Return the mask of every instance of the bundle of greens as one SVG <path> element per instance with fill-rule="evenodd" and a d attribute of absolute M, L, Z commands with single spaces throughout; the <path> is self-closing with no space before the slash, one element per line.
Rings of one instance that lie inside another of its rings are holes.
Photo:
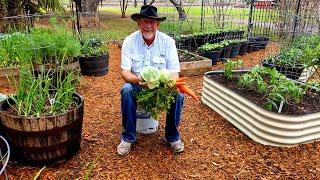
<path fill-rule="evenodd" d="M 143 82 L 146 88 L 144 88 L 139 92 L 136 95 L 138 105 L 145 109 L 146 111 L 151 113 L 151 115 L 154 119 L 158 120 L 161 112 L 167 112 L 170 108 L 171 104 L 175 101 L 175 97 L 178 92 L 175 85 L 175 81 L 173 80 L 169 71 L 165 69 L 159 70 L 153 67 L 148 66 L 141 71 L 140 75 L 144 82 Z"/>

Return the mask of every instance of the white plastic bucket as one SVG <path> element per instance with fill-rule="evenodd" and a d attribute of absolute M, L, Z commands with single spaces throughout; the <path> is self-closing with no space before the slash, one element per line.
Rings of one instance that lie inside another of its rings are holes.
<path fill-rule="evenodd" d="M 136 112 L 137 119 L 136 130 L 138 132 L 142 134 L 152 134 L 157 132 L 159 124 L 159 122 L 151 117 L 151 113 L 149 112 L 147 112 L 143 109 L 138 108 Z"/>

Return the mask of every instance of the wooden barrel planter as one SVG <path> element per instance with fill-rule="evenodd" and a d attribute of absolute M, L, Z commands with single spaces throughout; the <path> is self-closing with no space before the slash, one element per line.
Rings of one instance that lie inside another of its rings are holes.
<path fill-rule="evenodd" d="M 108 53 L 105 55 L 94 57 L 79 57 L 79 61 L 82 75 L 93 76 L 102 76 L 107 74 L 108 70 L 109 59 L 109 55 Z"/>
<path fill-rule="evenodd" d="M 10 81 L 9 83 L 8 78 L 11 80 L 16 81 L 18 81 L 19 77 L 19 69 L 17 68 L 0 68 L 0 86 L 3 87 L 10 87 Z"/>
<path fill-rule="evenodd" d="M 76 102 L 77 106 L 64 113 L 58 114 L 53 116 L 33 117 L 16 116 L 9 113 L 8 112 L 10 106 L 9 103 L 13 103 L 13 101 L 3 101 L 0 105 L 0 118 L 3 126 L 3 130 L 12 148 L 14 159 L 25 164 L 40 165 L 52 163 L 61 160 L 67 159 L 73 156 L 80 148 L 81 134 L 82 130 L 83 114 L 84 102 L 83 97 L 75 93 L 74 96 L 74 101 Z"/>

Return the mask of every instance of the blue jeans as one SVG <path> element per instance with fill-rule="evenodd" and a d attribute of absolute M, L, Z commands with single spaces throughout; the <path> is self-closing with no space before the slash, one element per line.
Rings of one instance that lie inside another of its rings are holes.
<path fill-rule="evenodd" d="M 142 90 L 140 86 L 129 83 L 125 83 L 125 84 L 121 90 L 121 100 L 122 122 L 123 130 L 121 139 L 125 141 L 131 143 L 136 141 L 136 124 L 137 120 L 136 116 L 136 112 L 137 106 L 136 99 L 133 94 Z M 166 117 L 165 137 L 168 142 L 174 142 L 180 139 L 180 135 L 178 129 L 179 124 L 183 105 L 184 98 L 183 94 L 179 93 L 176 97 L 174 103 L 172 103 L 171 107 Z"/>

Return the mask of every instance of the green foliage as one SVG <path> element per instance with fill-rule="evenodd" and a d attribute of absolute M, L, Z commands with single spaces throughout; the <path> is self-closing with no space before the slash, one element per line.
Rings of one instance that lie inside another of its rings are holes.
<path fill-rule="evenodd" d="M 82 41 L 81 54 L 82 56 L 87 57 L 99 56 L 104 55 L 106 54 L 108 50 L 106 45 L 102 41 L 100 38 L 94 37 L 91 37 L 87 38 Z"/>
<path fill-rule="evenodd" d="M 233 40 L 229 40 L 229 44 L 236 45 L 236 44 L 240 44 L 242 41 L 238 39 L 231 39 Z"/>
<path fill-rule="evenodd" d="M 142 70 L 141 75 L 142 79 L 146 81 L 147 88 L 144 88 L 139 92 L 134 96 L 136 96 L 138 105 L 140 106 L 148 112 L 150 112 L 154 119 L 158 120 L 161 112 L 166 112 L 170 109 L 171 105 L 174 101 L 177 93 L 174 80 L 172 80 L 171 73 L 167 70 L 161 70 L 159 71 L 155 68 L 147 67 Z"/>
<path fill-rule="evenodd" d="M 228 60 L 228 61 L 224 63 L 224 76 L 228 79 L 232 79 L 233 75 L 233 70 L 243 65 L 243 61 L 242 60 L 232 61 Z"/>
<path fill-rule="evenodd" d="M 266 108 L 271 111 L 274 108 L 279 111 L 279 106 L 281 102 L 287 103 L 289 99 L 293 99 L 294 101 L 299 102 L 305 93 L 311 86 L 303 87 L 303 85 L 299 85 L 292 81 L 288 79 L 283 75 L 281 73 L 277 72 L 275 68 L 271 69 L 265 67 L 255 66 L 250 72 L 241 76 L 239 82 L 240 85 L 249 88 L 256 88 L 260 93 L 264 93 L 267 100 L 267 102 L 265 105 Z"/>
<path fill-rule="evenodd" d="M 146 111 L 151 113 L 152 117 L 157 120 L 159 119 L 159 116 L 161 112 L 166 112 L 170 109 L 171 105 L 175 100 L 175 96 L 177 95 L 177 91 L 173 88 L 168 88 L 165 85 L 160 83 L 159 87 L 152 89 L 143 89 L 136 95 L 137 101 L 138 104 L 143 107 Z"/>
<path fill-rule="evenodd" d="M 31 42 L 30 36 L 27 36 L 29 35 L 18 32 L 17 32 L 2 37 L 1 39 L 0 37 L 0 67 L 14 67 L 19 65 L 19 60 L 24 59 L 20 57 L 24 57 L 25 48 L 28 47 L 30 40 Z"/>
<path fill-rule="evenodd" d="M 24 62 L 22 61 L 32 61 L 32 63 L 43 64 L 51 63 L 59 65 L 73 61 L 73 58 L 80 54 L 80 44 L 70 31 L 58 25 L 54 24 L 52 28 L 48 29 L 44 28 L 34 28 L 30 30 L 30 33 L 20 33 L 18 32 L 10 34 L 0 39 L 0 67 L 18 66 Z M 54 23 L 54 20 L 50 20 Z"/>
<path fill-rule="evenodd" d="M 230 45 L 230 41 L 228 40 L 224 40 L 219 43 L 224 47 L 226 47 Z"/>
<path fill-rule="evenodd" d="M 26 49 L 31 53 L 30 56 L 33 62 L 40 64 L 44 64 L 51 63 L 60 65 L 68 62 L 72 62 L 74 57 L 76 57 L 80 54 L 80 50 L 81 46 L 79 41 L 74 37 L 72 33 L 63 27 L 56 26 L 50 29 L 40 28 L 35 28 L 31 30 L 30 35 L 31 40 L 30 45 L 31 49 Z"/>
<path fill-rule="evenodd" d="M 43 72 L 38 75 L 35 75 L 33 69 L 28 66 L 24 65 L 20 67 L 20 71 L 19 82 L 14 82 L 12 83 L 16 89 L 16 94 L 10 96 L 10 98 L 16 103 L 11 106 L 15 109 L 18 115 L 32 117 L 36 117 L 43 116 L 52 115 L 65 112 L 73 106 L 74 104 L 73 94 L 79 81 L 80 76 L 78 71 L 70 72 L 67 73 L 66 77 L 63 76 L 64 72 L 64 69 L 57 70 L 56 80 L 57 88 L 53 91 L 51 90 L 52 86 L 52 78 L 51 71 L 47 72 L 48 73 Z"/>
<path fill-rule="evenodd" d="M 320 65 L 320 36 L 318 35 L 308 35 L 306 36 L 302 36 L 294 40 L 294 41 L 290 47 L 284 48 L 281 49 L 279 55 L 275 57 L 269 58 L 268 61 L 271 62 L 276 65 L 293 67 L 299 65 L 297 66 L 311 67 L 316 65 Z"/>
<path fill-rule="evenodd" d="M 198 51 L 207 52 L 205 51 L 210 51 L 223 48 L 224 47 L 221 43 L 217 43 L 211 44 L 207 43 L 203 45 L 198 48 Z"/>

